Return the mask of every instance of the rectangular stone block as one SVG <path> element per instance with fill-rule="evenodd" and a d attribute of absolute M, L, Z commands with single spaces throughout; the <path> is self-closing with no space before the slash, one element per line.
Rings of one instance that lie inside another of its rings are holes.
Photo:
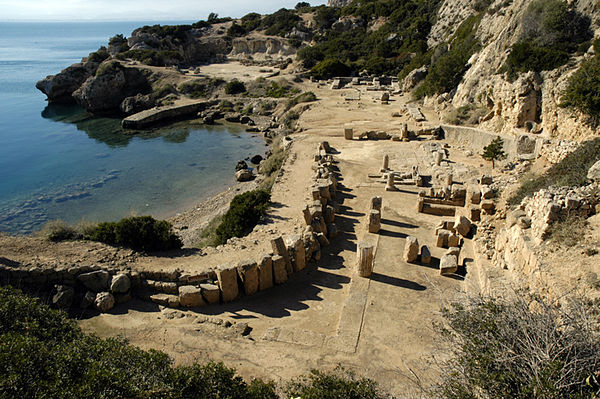
<path fill-rule="evenodd" d="M 291 263 L 291 259 L 283 239 L 280 235 L 279 237 L 271 240 L 272 249 L 274 254 L 284 257 L 286 268 L 290 274 L 293 270 Z"/>
<path fill-rule="evenodd" d="M 206 303 L 203 298 L 201 288 L 191 285 L 185 285 L 179 287 L 179 302 L 181 306 L 186 307 L 196 307 L 205 306 Z"/>
<path fill-rule="evenodd" d="M 440 260 L 440 274 L 443 275 L 451 275 L 455 273 L 458 269 L 458 261 L 456 256 L 447 254 L 442 256 Z"/>
<path fill-rule="evenodd" d="M 306 261 L 305 248 L 304 243 L 300 235 L 293 235 L 286 238 L 286 244 L 288 251 L 293 259 L 292 264 L 294 272 L 299 271 L 304 269 L 306 265 Z"/>
<path fill-rule="evenodd" d="M 258 267 L 256 262 L 250 261 L 243 261 L 238 264 L 237 268 L 238 274 L 243 285 L 245 295 L 252 295 L 258 292 L 259 286 L 259 282 Z"/>
<path fill-rule="evenodd" d="M 381 212 L 375 209 L 371 209 L 369 213 L 368 227 L 368 231 L 371 233 L 377 233 L 380 231 L 381 225 Z"/>
<path fill-rule="evenodd" d="M 352 140 L 353 138 L 353 129 L 351 128 L 345 128 L 344 131 L 344 136 L 346 140 Z"/>
<path fill-rule="evenodd" d="M 271 256 L 266 255 L 262 257 L 262 258 L 258 265 L 259 275 L 259 287 L 260 291 L 263 291 L 272 287 L 273 287 L 273 271 L 272 260 Z"/>
<path fill-rule="evenodd" d="M 437 236 L 436 246 L 440 248 L 447 248 L 448 246 L 448 239 L 452 233 L 448 230 L 440 229 Z"/>
<path fill-rule="evenodd" d="M 277 255 L 272 257 L 273 275 L 274 280 L 275 284 L 283 284 L 287 282 L 288 278 L 288 274 L 286 270 L 286 264 L 285 259 L 281 256 Z"/>
<path fill-rule="evenodd" d="M 216 271 L 217 277 L 221 291 L 222 295 L 223 302 L 230 302 L 234 300 L 239 296 L 238 275 L 237 268 L 233 266 L 229 265 L 221 265 Z"/>
<path fill-rule="evenodd" d="M 370 277 L 373 271 L 374 253 L 374 246 L 371 244 L 364 241 L 360 241 L 357 246 L 357 274 L 362 277 Z"/>
<path fill-rule="evenodd" d="M 219 303 L 221 295 L 221 291 L 218 285 L 208 283 L 199 284 L 202 291 L 202 294 L 206 302 L 210 304 L 215 304 Z"/>

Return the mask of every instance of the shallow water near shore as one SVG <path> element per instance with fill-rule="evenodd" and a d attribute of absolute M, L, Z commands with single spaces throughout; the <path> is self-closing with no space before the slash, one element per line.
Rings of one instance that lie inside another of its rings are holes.
<path fill-rule="evenodd" d="M 170 216 L 187 204 L 205 199 L 234 183 L 234 169 L 237 161 L 265 151 L 264 139 L 235 126 L 206 126 L 180 123 L 131 136 L 122 131 L 119 119 L 94 117 L 77 106 L 56 105 L 45 103 L 45 96 L 35 88 L 35 82 L 49 74 L 54 74 L 107 43 L 109 37 L 117 33 L 128 36 L 133 29 L 146 24 L 142 22 L 122 23 L 67 24 L 37 23 L 0 23 L 0 231 L 16 234 L 29 233 L 38 229 L 49 220 L 60 219 L 75 223 L 83 219 L 90 221 L 116 220 L 132 214 L 149 214 L 159 217 Z"/>

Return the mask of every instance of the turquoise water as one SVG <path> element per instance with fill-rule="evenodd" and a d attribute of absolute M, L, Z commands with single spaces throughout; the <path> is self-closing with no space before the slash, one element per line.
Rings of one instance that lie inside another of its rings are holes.
<path fill-rule="evenodd" d="M 28 233 L 38 229 L 49 220 L 60 219 L 75 223 L 83 219 L 90 221 L 116 220 L 132 214 L 149 214 L 159 217 L 166 217 L 192 202 L 204 199 L 232 184 L 236 161 L 256 154 L 263 154 L 265 149 L 263 138 L 245 132 L 241 127 L 191 125 L 182 123 L 134 136 L 125 135 L 120 127 L 120 120 L 94 117 L 77 106 L 48 105 L 44 95 L 35 88 L 35 82 L 49 74 L 54 74 L 105 44 L 112 35 L 119 33 L 128 36 L 133 29 L 146 24 L 142 22 L 114 23 L 0 23 L 0 231 L 15 233 Z"/>

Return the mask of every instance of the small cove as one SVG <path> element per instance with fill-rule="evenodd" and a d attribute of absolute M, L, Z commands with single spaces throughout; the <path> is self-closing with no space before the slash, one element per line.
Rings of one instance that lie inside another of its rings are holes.
<path fill-rule="evenodd" d="M 74 224 L 83 219 L 90 221 L 116 220 L 134 214 L 150 214 L 159 217 L 169 216 L 191 202 L 203 200 L 233 184 L 236 161 L 265 152 L 264 140 L 236 126 L 208 126 L 180 123 L 131 136 L 122 131 L 119 119 L 94 117 L 77 106 L 46 104 L 44 95 L 35 89 L 35 82 L 47 75 L 56 73 L 107 42 L 109 37 L 117 33 L 128 35 L 136 26 L 143 26 L 143 22 L 124 23 L 62 24 L 36 23 L 0 23 L 0 106 L 0 231 L 16 234 L 29 233 L 38 229 L 48 220 L 62 219 Z"/>

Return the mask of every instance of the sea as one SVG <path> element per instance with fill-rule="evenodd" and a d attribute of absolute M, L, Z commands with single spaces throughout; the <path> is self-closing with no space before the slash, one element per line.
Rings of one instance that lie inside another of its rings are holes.
<path fill-rule="evenodd" d="M 264 155 L 266 147 L 262 137 L 248 133 L 240 126 L 215 126 L 193 125 L 183 122 L 135 135 L 124 134 L 119 119 L 93 116 L 76 105 L 49 104 L 44 94 L 35 88 L 35 83 L 46 76 L 55 74 L 107 43 L 109 38 L 120 33 L 127 37 L 137 27 L 160 22 L 128 22 L 70 23 L 0 22 L 0 231 L 12 234 L 29 234 L 38 230 L 49 221 L 60 219 L 69 223 L 111 221 L 134 215 L 150 215 L 160 218 L 168 217 L 231 186 L 237 161 L 257 154 Z"/>

